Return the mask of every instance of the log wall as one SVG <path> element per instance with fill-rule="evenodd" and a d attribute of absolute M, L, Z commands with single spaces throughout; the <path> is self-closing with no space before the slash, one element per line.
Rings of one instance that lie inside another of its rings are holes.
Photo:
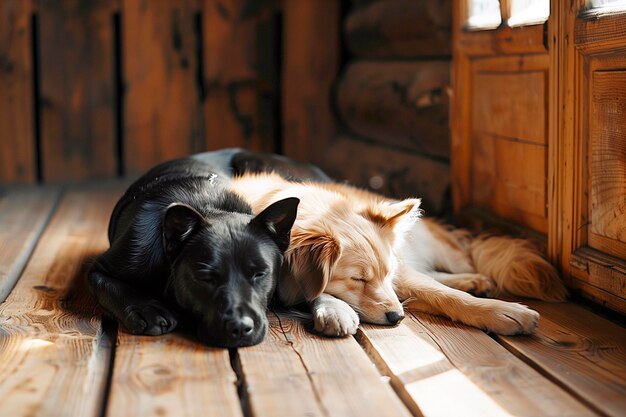
<path fill-rule="evenodd" d="M 322 157 L 314 159 L 336 177 L 347 178 L 358 185 L 396 197 L 417 196 L 423 198 L 423 205 L 428 214 L 447 214 L 449 206 L 448 193 L 450 185 L 450 139 L 448 110 L 449 98 L 451 38 L 451 1 L 371 0 L 367 1 L 352 1 L 342 24 L 344 42 L 349 56 L 336 83 L 335 106 L 340 125 L 341 137 L 330 144 Z"/>

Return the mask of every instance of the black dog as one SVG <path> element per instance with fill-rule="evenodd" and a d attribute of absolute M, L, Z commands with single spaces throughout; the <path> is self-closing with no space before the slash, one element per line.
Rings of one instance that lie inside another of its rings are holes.
<path fill-rule="evenodd" d="M 288 198 L 272 204 L 255 217 L 248 204 L 225 188 L 229 175 L 217 167 L 197 159 L 188 158 L 165 163 L 154 168 L 130 186 L 113 211 L 109 226 L 110 249 L 97 258 L 88 277 L 89 288 L 99 303 L 132 333 L 158 335 L 173 331 L 179 320 L 193 325 L 199 339 L 211 345 L 229 347 L 258 344 L 265 337 L 268 326 L 266 310 L 275 287 L 285 251 L 289 244 L 291 228 L 296 217 L 298 198 Z"/>
<path fill-rule="evenodd" d="M 246 150 L 241 148 L 228 148 L 223 150 L 195 154 L 189 157 L 195 160 L 211 165 L 214 169 L 218 169 L 229 177 L 233 177 L 248 173 L 275 172 L 287 180 L 300 182 L 305 181 L 323 182 L 329 183 L 334 181 L 318 167 L 312 164 L 293 160 L 280 155 Z"/>

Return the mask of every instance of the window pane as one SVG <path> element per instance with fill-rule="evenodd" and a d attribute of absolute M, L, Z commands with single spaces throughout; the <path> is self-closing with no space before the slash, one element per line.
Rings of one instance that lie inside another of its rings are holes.
<path fill-rule="evenodd" d="M 509 26 L 516 26 L 541 23 L 545 22 L 548 18 L 550 13 L 550 4 L 549 0 L 510 0 L 510 16 L 507 22 Z"/>
<path fill-rule="evenodd" d="M 500 3 L 499 0 L 468 0 L 469 17 L 466 25 L 470 28 L 479 28 L 486 29 L 498 27 L 501 23 Z"/>
<path fill-rule="evenodd" d="M 626 10 L 626 0 L 589 0 L 589 6 L 594 9 L 598 8 L 602 9 L 606 9 L 608 11 L 621 11 Z"/>

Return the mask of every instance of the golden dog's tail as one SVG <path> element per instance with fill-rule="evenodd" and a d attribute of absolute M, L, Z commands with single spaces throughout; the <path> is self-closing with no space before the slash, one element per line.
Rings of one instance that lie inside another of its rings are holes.
<path fill-rule="evenodd" d="M 557 302 L 566 300 L 568 293 L 556 270 L 528 240 L 499 236 L 479 236 L 470 243 L 469 252 L 477 272 L 492 278 L 495 282 L 500 292 L 504 292 L 519 296 L 530 297 L 546 301 Z"/>

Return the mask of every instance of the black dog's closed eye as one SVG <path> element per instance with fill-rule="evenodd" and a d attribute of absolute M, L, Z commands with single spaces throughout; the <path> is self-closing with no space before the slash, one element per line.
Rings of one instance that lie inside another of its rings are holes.
<path fill-rule="evenodd" d="M 266 277 L 267 276 L 267 272 L 265 271 L 261 272 L 259 272 L 255 273 L 252 277 L 253 282 L 256 281 L 260 280 Z"/>

